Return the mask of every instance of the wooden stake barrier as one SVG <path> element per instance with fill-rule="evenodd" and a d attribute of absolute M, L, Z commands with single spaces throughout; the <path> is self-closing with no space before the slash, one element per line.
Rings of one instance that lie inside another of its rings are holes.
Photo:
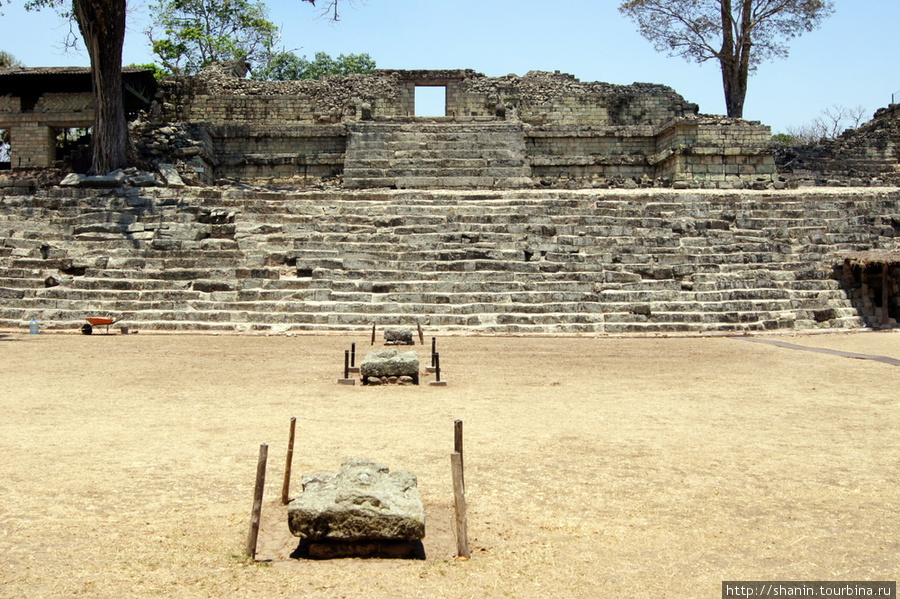
<path fill-rule="evenodd" d="M 345 350 L 344 361 L 344 374 L 343 378 L 345 379 L 349 379 L 349 356 L 350 352 L 349 350 Z"/>
<path fill-rule="evenodd" d="M 464 465 L 463 436 L 463 420 L 456 420 L 454 423 L 454 452 L 459 454 L 462 467 L 461 473 L 463 487 L 465 490 Z"/>
<path fill-rule="evenodd" d="M 426 366 L 426 372 L 431 373 L 435 373 L 435 364 L 436 342 L 436 338 L 432 337 L 431 344 L 431 359 L 430 366 Z"/>
<path fill-rule="evenodd" d="M 290 480 L 291 476 L 293 452 L 295 437 L 296 417 L 292 417 L 290 423 L 290 430 L 285 469 L 282 491 L 282 503 L 286 506 L 289 502 Z"/>
<path fill-rule="evenodd" d="M 429 370 L 435 374 L 435 380 L 430 383 L 431 386 L 438 386 L 442 387 L 447 385 L 446 382 L 441 380 L 441 374 L 440 357 L 439 353 L 434 353 L 432 356 L 435 366 Z"/>
<path fill-rule="evenodd" d="M 268 444 L 261 444 L 260 446 L 253 505 L 251 516 L 250 526 L 245 553 L 247 557 L 255 560 L 263 497 L 268 448 Z"/>
<path fill-rule="evenodd" d="M 459 557 L 469 558 L 470 554 L 467 535 L 467 520 L 465 491 L 463 482 L 463 467 L 460 453 L 454 452 L 451 456 L 451 462 L 455 503 L 455 519 L 457 543 L 457 553 Z"/>

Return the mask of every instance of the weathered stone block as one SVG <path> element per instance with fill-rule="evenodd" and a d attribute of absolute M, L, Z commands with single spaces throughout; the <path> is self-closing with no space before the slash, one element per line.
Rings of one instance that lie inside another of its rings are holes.
<path fill-rule="evenodd" d="M 385 342 L 391 344 L 398 344 L 412 345 L 414 344 L 413 337 L 413 333 L 411 329 L 391 327 L 384 330 L 384 334 Z"/>
<path fill-rule="evenodd" d="M 425 537 L 425 512 L 417 487 L 417 479 L 414 473 L 403 470 L 390 471 L 387 466 L 366 460 L 350 460 L 342 464 L 339 472 L 303 476 L 303 493 L 288 505 L 288 523 L 292 534 L 301 538 L 318 541 L 405 540 L 419 540 Z"/>
<path fill-rule="evenodd" d="M 411 351 L 402 353 L 395 350 L 380 350 L 368 353 L 360 366 L 360 373 L 364 380 L 368 377 L 410 376 L 417 380 L 419 368 L 419 360 L 417 354 Z"/>

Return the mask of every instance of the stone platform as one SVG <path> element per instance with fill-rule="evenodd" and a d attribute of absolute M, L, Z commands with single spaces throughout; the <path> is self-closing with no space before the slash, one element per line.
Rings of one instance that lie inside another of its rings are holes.
<path fill-rule="evenodd" d="M 265 332 L 370 331 L 373 323 L 380 327 L 418 323 L 429 331 L 517 334 L 662 334 L 860 328 L 866 305 L 881 304 L 880 288 L 843 289 L 841 252 L 900 248 L 900 192 L 888 189 L 839 189 L 779 192 L 638 190 L 508 191 L 258 191 L 231 189 L 137 189 L 106 191 L 53 188 L 30 193 L 8 186 L 0 190 L 0 327 L 23 330 L 34 316 L 45 330 L 77 331 L 88 316 L 119 316 L 133 330 Z M 896 294 L 890 299 L 892 315 L 896 312 Z"/>

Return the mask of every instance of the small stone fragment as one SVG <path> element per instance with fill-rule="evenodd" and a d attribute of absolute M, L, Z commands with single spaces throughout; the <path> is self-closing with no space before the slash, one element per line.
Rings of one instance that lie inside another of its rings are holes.
<path fill-rule="evenodd" d="M 413 337 L 413 333 L 412 329 L 400 328 L 387 328 L 384 332 L 384 337 L 387 344 L 398 344 L 412 345 L 414 344 Z"/>

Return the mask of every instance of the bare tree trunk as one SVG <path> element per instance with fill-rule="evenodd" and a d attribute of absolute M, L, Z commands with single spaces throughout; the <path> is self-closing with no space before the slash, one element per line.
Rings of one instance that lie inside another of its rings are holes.
<path fill-rule="evenodd" d="M 741 87 L 738 75 L 738 58 L 735 51 L 735 31 L 731 0 L 719 0 L 720 5 L 721 28 L 723 37 L 721 49 L 717 56 L 721 69 L 727 116 L 741 119 L 746 88 L 744 85 L 744 93 L 740 92 Z"/>
<path fill-rule="evenodd" d="M 747 73 L 742 71 L 740 63 L 733 59 L 727 63 L 720 59 L 720 63 L 722 74 L 727 116 L 734 118 L 743 118 L 743 112 L 747 89 Z"/>
<path fill-rule="evenodd" d="M 739 0 L 741 7 L 740 24 L 737 28 L 732 7 L 732 0 L 720 0 L 723 38 L 723 46 L 718 56 L 722 75 L 727 115 L 733 118 L 743 118 L 743 110 L 747 92 L 751 49 L 752 7 L 752 0 Z"/>
<path fill-rule="evenodd" d="M 91 171 L 96 174 L 104 174 L 127 165 L 129 135 L 123 107 L 121 68 L 126 16 L 125 12 L 126 6 L 125 0 L 73 0 L 73 10 L 90 57 L 94 100 L 93 155 Z"/>

